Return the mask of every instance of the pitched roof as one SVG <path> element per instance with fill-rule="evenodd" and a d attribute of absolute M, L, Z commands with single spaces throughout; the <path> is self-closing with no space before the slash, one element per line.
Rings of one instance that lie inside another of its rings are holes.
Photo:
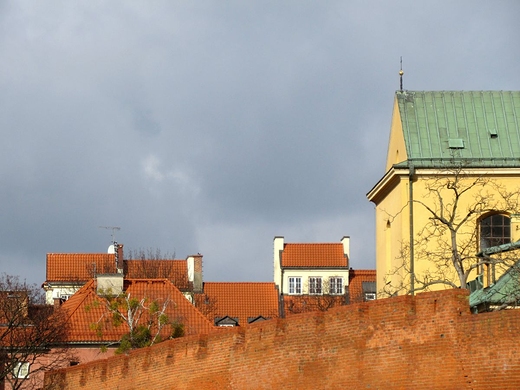
<path fill-rule="evenodd" d="M 233 318 L 238 318 L 240 327 L 246 325 L 249 320 L 262 316 L 266 318 L 278 317 L 278 292 L 274 283 L 268 282 L 204 282 L 204 294 L 197 295 L 197 306 L 201 309 L 212 322 L 216 318 L 222 318 L 227 316 Z M 207 307 L 205 311 L 205 304 Z"/>
<path fill-rule="evenodd" d="M 123 263 L 125 277 L 131 279 L 137 278 L 146 279 L 160 279 L 162 278 L 170 280 L 179 289 L 188 289 L 188 279 L 187 260 L 172 260 L 166 259 L 164 260 L 124 260 Z"/>
<path fill-rule="evenodd" d="M 91 279 L 95 273 L 116 273 L 115 254 L 99 253 L 48 253 L 46 264 L 46 282 L 74 282 L 83 283 Z"/>
<path fill-rule="evenodd" d="M 96 294 L 95 280 L 91 280 L 61 306 L 69 313 L 69 325 L 68 342 L 76 342 L 97 343 L 118 341 L 128 331 L 128 327 L 124 324 L 116 326 L 112 323 L 110 313 L 107 309 L 105 299 Z M 124 283 L 124 293 L 139 299 L 146 298 L 148 302 L 156 300 L 161 307 L 165 300 L 169 300 L 165 313 L 171 321 L 181 322 L 184 326 L 185 334 L 206 334 L 214 330 L 212 323 L 198 311 L 170 281 L 163 279 L 126 279 Z M 171 334 L 171 327 L 167 326 L 163 329 L 166 335 Z M 95 324 L 101 324 L 101 331 L 96 331 Z"/>
<path fill-rule="evenodd" d="M 115 255 L 104 253 L 47 253 L 46 272 L 46 282 L 74 282 L 79 284 L 83 284 L 95 276 L 95 274 L 110 273 L 116 273 Z M 179 289 L 186 289 L 189 287 L 188 283 L 187 260 L 140 260 L 123 260 L 125 278 L 132 279 L 167 279 L 174 283 Z"/>
<path fill-rule="evenodd" d="M 458 164 L 462 160 L 475 167 L 520 166 L 520 92 L 502 91 L 397 91 L 396 97 L 400 115 L 408 160 L 413 160 L 416 167 L 436 167 L 454 159 Z"/>
<path fill-rule="evenodd" d="M 360 302 L 364 301 L 364 296 L 363 283 L 376 283 L 376 270 L 349 270 L 349 286 L 350 302 L 353 303 Z"/>
<path fill-rule="evenodd" d="M 305 268 L 322 267 L 348 267 L 348 259 L 343 250 L 343 244 L 339 243 L 286 243 L 281 257 L 281 267 L 301 267 Z"/>

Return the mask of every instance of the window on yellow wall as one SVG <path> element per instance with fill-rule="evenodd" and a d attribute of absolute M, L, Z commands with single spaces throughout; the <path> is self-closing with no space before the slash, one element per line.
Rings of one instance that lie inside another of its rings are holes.
<path fill-rule="evenodd" d="M 485 218 L 480 221 L 480 249 L 482 250 L 487 248 L 504 244 L 511 242 L 510 219 L 508 216 L 500 214 L 494 214 Z"/>

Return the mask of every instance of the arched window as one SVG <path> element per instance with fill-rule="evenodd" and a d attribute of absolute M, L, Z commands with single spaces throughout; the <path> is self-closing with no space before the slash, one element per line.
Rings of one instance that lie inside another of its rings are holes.
<path fill-rule="evenodd" d="M 504 244 L 511 242 L 510 223 L 510 219 L 507 215 L 495 214 L 485 218 L 480 221 L 480 251 L 487 248 Z"/>

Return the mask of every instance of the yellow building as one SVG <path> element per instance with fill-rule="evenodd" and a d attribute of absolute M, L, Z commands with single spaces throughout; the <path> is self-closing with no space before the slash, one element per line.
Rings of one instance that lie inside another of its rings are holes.
<path fill-rule="evenodd" d="M 376 207 L 376 251 L 377 291 L 400 294 L 442 288 L 465 287 L 480 274 L 484 284 L 492 282 L 489 262 L 483 264 L 477 253 L 486 248 L 509 243 L 520 239 L 518 189 L 520 182 L 520 92 L 490 91 L 467 92 L 455 91 L 434 92 L 398 91 L 395 96 L 385 174 L 366 196 Z"/>

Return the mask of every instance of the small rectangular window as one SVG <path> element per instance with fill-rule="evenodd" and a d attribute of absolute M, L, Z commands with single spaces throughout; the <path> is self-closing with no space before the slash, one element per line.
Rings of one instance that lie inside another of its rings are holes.
<path fill-rule="evenodd" d="M 376 294 L 374 293 L 365 293 L 365 301 L 375 300 L 376 298 Z"/>
<path fill-rule="evenodd" d="M 289 294 L 300 294 L 302 293 L 301 288 L 301 277 L 289 277 Z"/>
<path fill-rule="evenodd" d="M 309 294 L 315 295 L 322 294 L 322 278 L 320 277 L 310 277 L 309 280 Z"/>
<path fill-rule="evenodd" d="M 17 362 L 14 367 L 13 370 L 13 375 L 15 378 L 19 378 L 24 379 L 29 377 L 30 364 L 27 362 Z"/>

